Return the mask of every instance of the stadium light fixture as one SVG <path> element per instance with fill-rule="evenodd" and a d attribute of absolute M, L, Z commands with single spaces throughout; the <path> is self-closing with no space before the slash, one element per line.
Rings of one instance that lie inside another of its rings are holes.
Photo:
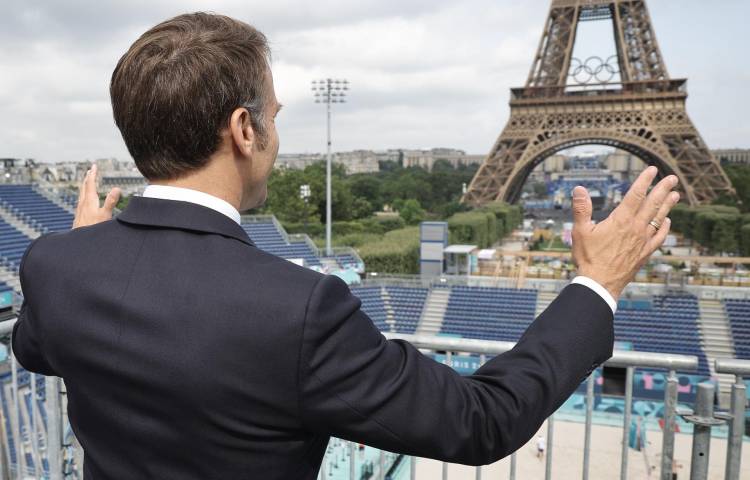
<path fill-rule="evenodd" d="M 332 256 L 331 241 L 331 226 L 332 218 L 331 211 L 332 207 L 331 192 L 331 163 L 332 159 L 331 148 L 331 103 L 346 103 L 346 96 L 349 89 L 349 82 L 345 79 L 337 79 L 327 78 L 319 80 L 313 80 L 311 88 L 314 95 L 315 103 L 322 103 L 326 104 L 327 118 L 327 144 L 326 167 L 326 256 Z"/>
<path fill-rule="evenodd" d="M 299 192 L 300 197 L 303 201 L 305 206 L 304 209 L 304 231 L 307 235 L 308 211 L 308 202 L 311 195 L 311 189 L 309 184 L 300 185 L 300 194 Z"/>

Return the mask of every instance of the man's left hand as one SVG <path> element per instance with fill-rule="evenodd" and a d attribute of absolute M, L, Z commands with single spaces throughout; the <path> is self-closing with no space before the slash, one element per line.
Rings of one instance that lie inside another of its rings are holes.
<path fill-rule="evenodd" d="M 96 185 L 97 167 L 95 163 L 90 170 L 88 170 L 79 188 L 79 195 L 74 222 L 72 228 L 87 226 L 102 222 L 112 218 L 114 208 L 118 203 L 121 193 L 120 188 L 112 188 L 104 200 L 104 205 L 101 207 Z"/>

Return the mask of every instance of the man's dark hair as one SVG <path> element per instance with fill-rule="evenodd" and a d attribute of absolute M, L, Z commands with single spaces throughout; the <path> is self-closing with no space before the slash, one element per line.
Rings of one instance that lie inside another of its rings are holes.
<path fill-rule="evenodd" d="M 225 16 L 205 13 L 192 13 L 178 16 L 155 26 L 143 34 L 120 59 L 112 75 L 110 92 L 115 122 L 138 169 L 149 180 L 174 179 L 204 166 L 220 144 L 220 131 L 226 126 L 234 108 L 247 107 L 261 150 L 265 142 L 267 122 L 263 115 L 269 83 L 266 76 L 270 61 L 270 53 L 265 36 L 248 24 Z"/>

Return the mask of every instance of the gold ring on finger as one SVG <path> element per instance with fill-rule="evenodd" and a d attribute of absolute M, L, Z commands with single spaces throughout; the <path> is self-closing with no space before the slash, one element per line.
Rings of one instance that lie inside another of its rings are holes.
<path fill-rule="evenodd" d="M 661 225 L 659 222 L 654 219 L 649 222 L 649 226 L 650 225 L 656 229 L 657 231 L 660 229 Z"/>

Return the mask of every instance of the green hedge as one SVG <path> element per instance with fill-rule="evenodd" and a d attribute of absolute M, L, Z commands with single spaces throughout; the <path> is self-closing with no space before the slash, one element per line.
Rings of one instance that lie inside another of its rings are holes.
<path fill-rule="evenodd" d="M 355 248 L 365 263 L 368 271 L 401 274 L 416 274 L 419 270 L 419 226 L 406 227 L 403 219 L 396 216 L 374 217 L 362 220 L 347 222 L 334 222 L 332 226 L 334 246 L 350 246 Z M 474 210 L 455 214 L 448 219 L 451 243 L 475 244 L 482 248 L 490 247 L 510 232 L 522 221 L 522 211 L 520 207 L 497 202 Z M 318 223 L 308 223 L 307 232 L 320 247 L 324 245 L 325 225 Z M 305 233 L 304 224 L 285 222 L 284 226 L 289 233 Z"/>
<path fill-rule="evenodd" d="M 366 232 L 383 234 L 390 231 L 405 228 L 406 224 L 404 219 L 397 215 L 391 216 L 374 216 L 360 221 L 364 227 Z"/>
<path fill-rule="evenodd" d="M 740 227 L 739 242 L 741 255 L 746 256 L 750 256 L 750 222 Z"/>
<path fill-rule="evenodd" d="M 746 248 L 742 230 L 750 221 L 750 214 L 741 214 L 738 208 L 732 206 L 718 205 L 704 205 L 692 207 L 682 204 L 677 204 L 669 214 L 672 221 L 672 229 L 683 234 L 687 238 L 692 239 L 715 253 L 738 253 Z"/>
<path fill-rule="evenodd" d="M 397 229 L 404 228 L 406 225 L 403 219 L 397 216 L 389 217 L 372 217 L 366 219 L 351 221 L 338 221 L 332 223 L 332 236 L 342 236 L 359 233 L 370 233 L 383 234 L 389 231 Z M 325 235 L 325 224 L 317 222 L 310 222 L 306 225 L 301 222 L 283 222 L 284 229 L 290 234 L 301 234 L 306 233 L 311 237 L 319 237 Z"/>
<path fill-rule="evenodd" d="M 520 207 L 499 202 L 495 202 L 468 212 L 457 213 L 448 219 L 450 234 L 450 243 L 474 244 L 482 248 L 489 248 L 513 230 L 522 221 L 522 211 Z"/>
<path fill-rule="evenodd" d="M 325 225 L 317 221 L 315 222 L 308 222 L 306 226 L 303 222 L 283 222 L 282 225 L 288 234 L 307 234 L 311 237 L 325 236 Z"/>
<path fill-rule="evenodd" d="M 357 249 L 369 272 L 379 272 L 401 274 L 417 274 L 419 270 L 419 227 L 409 227 L 390 231 L 377 240 L 365 243 Z"/>

